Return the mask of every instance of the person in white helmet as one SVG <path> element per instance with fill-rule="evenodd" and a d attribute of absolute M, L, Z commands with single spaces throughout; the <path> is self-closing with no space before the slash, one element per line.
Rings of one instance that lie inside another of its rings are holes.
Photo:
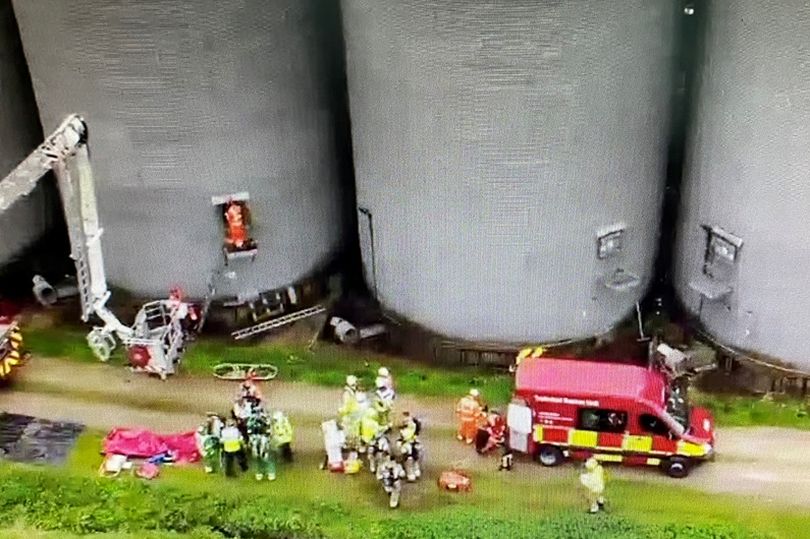
<path fill-rule="evenodd" d="M 394 393 L 394 387 L 393 378 L 389 371 L 386 367 L 380 367 L 378 370 L 375 385 L 378 391 L 384 388 L 384 389 L 388 391 L 393 395 Z"/>
<path fill-rule="evenodd" d="M 396 396 L 393 386 L 393 380 L 387 368 L 381 367 L 378 371 L 378 375 L 375 382 L 375 386 L 376 388 L 374 396 L 375 406 L 381 410 L 385 410 L 386 413 L 381 414 L 385 416 L 392 407 Z"/>

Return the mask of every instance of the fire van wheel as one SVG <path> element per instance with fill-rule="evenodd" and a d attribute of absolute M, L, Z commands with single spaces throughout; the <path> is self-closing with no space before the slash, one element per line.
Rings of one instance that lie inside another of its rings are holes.
<path fill-rule="evenodd" d="M 690 468 L 690 464 L 688 460 L 680 457 L 674 457 L 664 462 L 663 466 L 664 470 L 670 477 L 677 478 L 684 478 L 689 474 Z"/>
<path fill-rule="evenodd" d="M 549 467 L 557 466 L 563 462 L 564 458 L 562 451 L 558 448 L 552 445 L 540 445 L 537 455 L 537 460 L 543 465 Z"/>

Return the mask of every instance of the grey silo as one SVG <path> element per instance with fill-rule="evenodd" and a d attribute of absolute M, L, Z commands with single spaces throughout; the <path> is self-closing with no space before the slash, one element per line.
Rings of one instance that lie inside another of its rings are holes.
<path fill-rule="evenodd" d="M 585 337 L 606 331 L 631 312 L 650 281 L 656 251 L 666 155 L 676 6 L 668 1 L 627 0 L 623 2 L 514 0 L 475 2 L 456 0 L 346 0 L 342 1 L 361 243 L 367 280 L 381 302 L 396 313 L 439 333 L 462 339 L 508 342 Z M 624 228 L 623 248 L 603 261 L 597 257 L 597 237 L 617 225 Z M 618 291 L 604 286 L 618 268 L 639 278 L 634 288 Z"/>
<path fill-rule="evenodd" d="M 0 0 L 0 181 L 38 145 L 41 132 L 34 97 L 31 91 L 30 82 L 10 0 Z M 18 202 L 0 216 L 0 268 L 18 256 L 44 233 L 51 221 L 48 215 L 50 207 L 46 190 L 41 185 L 27 198 Z"/>
<path fill-rule="evenodd" d="M 14 2 L 44 128 L 52 130 L 66 113 L 78 112 L 88 120 L 91 152 L 104 235 L 103 246 L 109 282 L 139 294 L 164 295 L 171 284 L 181 284 L 193 296 L 202 296 L 210 272 L 221 259 L 222 224 L 210 197 L 247 191 L 259 253 L 254 262 L 233 265 L 237 277 L 222 292 L 228 294 L 273 289 L 296 281 L 323 264 L 340 247 L 342 219 L 331 104 L 331 67 L 320 31 L 322 3 L 316 0 L 202 0 L 194 2 L 174 0 L 26 0 Z"/>
<path fill-rule="evenodd" d="M 721 1 L 707 2 L 705 45 L 695 92 L 697 99 L 691 124 L 679 229 L 676 284 L 679 295 L 688 310 L 699 316 L 706 329 L 724 344 L 765 355 L 810 370 L 810 357 L 807 352 L 807 328 L 810 323 L 810 280 L 807 269 L 810 265 L 810 48 L 810 3 L 804 0 Z M 705 227 L 716 227 L 720 235 L 731 234 L 728 250 L 737 257 L 713 257 L 708 253 L 709 232 Z"/>

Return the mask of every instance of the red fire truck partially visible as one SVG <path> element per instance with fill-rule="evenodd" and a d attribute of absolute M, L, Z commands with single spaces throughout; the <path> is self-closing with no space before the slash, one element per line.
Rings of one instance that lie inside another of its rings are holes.
<path fill-rule="evenodd" d="M 19 326 L 15 318 L 18 313 L 18 309 L 10 303 L 0 300 L 0 382 L 10 379 L 13 373 L 26 357 L 27 355 L 23 350 L 23 341 Z"/>
<path fill-rule="evenodd" d="M 671 383 L 666 374 L 657 368 L 597 361 L 529 357 L 522 360 L 516 370 L 514 399 L 508 410 L 509 447 L 515 451 L 527 453 L 546 466 L 556 466 L 568 458 L 580 460 L 592 456 L 601 461 L 638 465 L 658 466 L 673 478 L 685 477 L 697 462 L 713 459 L 715 442 L 713 417 L 707 409 L 689 406 L 684 386 Z"/>

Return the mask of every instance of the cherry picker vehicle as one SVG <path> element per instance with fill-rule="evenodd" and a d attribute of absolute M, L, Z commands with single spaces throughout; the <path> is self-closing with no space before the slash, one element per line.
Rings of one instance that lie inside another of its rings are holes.
<path fill-rule="evenodd" d="M 0 214 L 16 202 L 31 193 L 39 181 L 51 170 L 55 174 L 65 215 L 71 247 L 71 257 L 75 263 L 82 321 L 87 322 L 94 316 L 104 324 L 93 327 L 87 336 L 87 343 L 95 355 L 102 361 L 108 361 L 119 340 L 126 347 L 130 361 L 141 370 L 159 375 L 163 379 L 174 372 L 180 360 L 190 333 L 186 321 L 189 317 L 190 307 L 175 290 L 168 299 L 149 302 L 142 306 L 131 326 L 124 325 L 107 306 L 111 293 L 108 289 L 101 246 L 102 230 L 98 214 L 88 146 L 88 127 L 82 117 L 74 114 L 66 118 L 52 134 L 6 177 L 0 183 Z"/>

